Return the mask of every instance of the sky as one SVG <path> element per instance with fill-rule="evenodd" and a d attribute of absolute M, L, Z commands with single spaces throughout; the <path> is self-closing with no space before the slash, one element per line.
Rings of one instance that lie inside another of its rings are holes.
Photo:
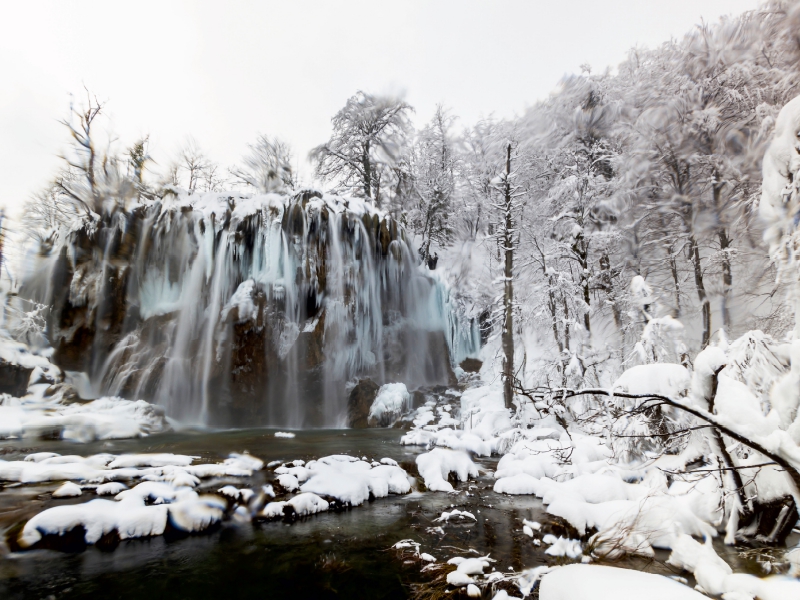
<path fill-rule="evenodd" d="M 67 135 L 59 120 L 68 116 L 70 102 L 82 100 L 85 86 L 106 103 L 104 128 L 115 136 L 120 149 L 149 133 L 153 159 L 163 167 L 190 135 L 212 159 L 227 167 L 238 161 L 259 133 L 279 136 L 293 145 L 301 176 L 310 177 L 307 152 L 330 137 L 330 119 L 355 91 L 400 94 L 416 109 L 414 120 L 420 126 L 430 119 L 438 103 L 444 103 L 466 127 L 487 116 L 511 117 L 547 95 L 565 74 L 576 73 L 587 63 L 597 72 L 621 63 L 632 46 L 652 47 L 689 31 L 695 24 L 757 8 L 757 0 L 388 0 L 183 1 L 173 0 L 124 2 L 59 0 L 2 0 L 4 17 L 0 22 L 0 205 L 17 216 L 32 193 L 42 188 L 57 169 Z"/>

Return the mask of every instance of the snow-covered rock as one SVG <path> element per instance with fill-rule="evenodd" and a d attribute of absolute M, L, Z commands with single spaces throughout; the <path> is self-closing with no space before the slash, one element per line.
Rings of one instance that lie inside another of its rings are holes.
<path fill-rule="evenodd" d="M 402 413 L 410 408 L 410 395 L 404 383 L 391 383 L 381 386 L 376 397 L 371 406 L 368 417 L 368 423 L 374 427 L 388 427 L 402 415 Z"/>
<path fill-rule="evenodd" d="M 423 478 L 426 486 L 430 491 L 440 491 L 449 492 L 453 491 L 453 486 L 447 480 L 450 473 L 454 473 L 459 481 L 466 481 L 470 477 L 479 477 L 477 467 L 466 452 L 436 448 L 431 451 L 420 455 L 416 459 L 419 472 Z"/>
<path fill-rule="evenodd" d="M 81 487 L 76 484 L 72 482 L 67 482 L 53 492 L 52 497 L 55 498 L 76 497 L 82 495 L 82 491 Z"/>
<path fill-rule="evenodd" d="M 539 600 L 641 600 L 645 597 L 649 600 L 703 600 L 708 598 L 692 589 L 667 577 L 632 570 L 596 565 L 575 564 L 554 569 L 542 578 L 539 591 Z"/>

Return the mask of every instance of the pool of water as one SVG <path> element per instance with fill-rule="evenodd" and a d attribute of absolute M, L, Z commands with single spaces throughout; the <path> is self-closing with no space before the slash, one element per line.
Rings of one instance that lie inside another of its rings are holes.
<path fill-rule="evenodd" d="M 413 584 L 427 580 L 418 563 L 404 561 L 391 547 L 399 540 L 410 538 L 422 543 L 423 549 L 441 560 L 457 555 L 491 555 L 498 570 L 518 570 L 546 563 L 545 554 L 521 533 L 521 518 L 546 520 L 540 500 L 530 497 L 507 498 L 493 493 L 491 473 L 497 458 L 475 459 L 482 471 L 480 479 L 457 485 L 458 494 L 419 492 L 380 499 L 340 512 L 323 513 L 294 522 L 243 523 L 227 522 L 211 532 L 175 539 L 160 537 L 124 541 L 111 550 L 91 546 L 74 553 L 41 550 L 8 554 L 0 560 L 0 598 L 195 598 L 252 598 L 260 595 L 297 598 L 411 598 Z M 214 462 L 225 458 L 229 453 L 247 451 L 267 461 L 316 458 L 339 453 L 375 458 L 390 457 L 401 463 L 412 463 L 423 448 L 400 446 L 400 430 L 316 430 L 296 432 L 295 439 L 274 438 L 274 430 L 169 433 L 142 439 L 76 445 L 57 441 L 4 443 L 4 459 L 13 459 L 36 450 L 85 455 L 101 452 L 170 452 L 194 455 Z M 0 491 L 0 525 L 6 530 L 46 507 L 79 500 L 53 500 L 48 497 L 58 483 L 8 487 Z M 472 512 L 477 520 L 448 524 L 433 522 L 442 512 L 455 507 Z M 240 486 L 256 486 L 272 478 L 270 469 L 255 474 L 248 482 L 230 481 Z M 225 480 L 204 481 L 202 489 L 217 489 Z"/>

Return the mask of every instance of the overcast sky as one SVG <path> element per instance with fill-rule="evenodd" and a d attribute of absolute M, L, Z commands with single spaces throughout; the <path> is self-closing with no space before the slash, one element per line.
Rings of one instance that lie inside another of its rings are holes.
<path fill-rule="evenodd" d="M 508 118 L 549 93 L 565 73 L 579 72 L 581 63 L 589 63 L 596 72 L 622 61 L 630 46 L 653 46 L 686 32 L 697 22 L 756 8 L 757 0 L 571 0 L 287 1 L 68 1 L 4 0 L 0 31 L 0 204 L 14 211 L 55 172 L 66 132 L 57 121 L 67 115 L 71 94 L 82 93 L 84 84 L 106 102 L 111 127 L 123 144 L 150 133 L 154 159 L 163 164 L 189 134 L 217 161 L 226 166 L 237 161 L 259 132 L 280 136 L 293 145 L 303 173 L 309 172 L 305 157 L 310 149 L 328 138 L 332 116 L 356 90 L 402 94 L 416 109 L 415 121 L 420 125 L 430 118 L 437 103 L 445 103 L 466 126 L 489 114 Z"/>

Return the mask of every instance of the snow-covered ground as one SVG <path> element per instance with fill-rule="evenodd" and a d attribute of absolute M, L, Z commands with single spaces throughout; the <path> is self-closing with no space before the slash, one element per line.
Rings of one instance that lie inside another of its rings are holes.
<path fill-rule="evenodd" d="M 534 545 L 546 547 L 546 554 L 581 563 L 615 560 L 630 556 L 655 557 L 655 549 L 671 551 L 667 563 L 695 576 L 698 590 L 710 595 L 736 599 L 800 597 L 800 581 L 786 576 L 761 577 L 735 572 L 715 551 L 712 540 L 723 536 L 728 544 L 736 543 L 736 515 L 730 508 L 731 492 L 725 487 L 727 470 L 719 471 L 708 429 L 699 429 L 680 412 L 671 413 L 675 421 L 688 429 L 685 442 L 678 452 L 630 452 L 623 435 L 609 436 L 609 431 L 620 433 L 618 419 L 600 412 L 582 422 L 574 416 L 591 414 L 589 404 L 577 397 L 573 404 L 524 403 L 514 418 L 504 409 L 500 382 L 478 384 L 462 392 L 453 403 L 429 401 L 412 415 L 414 426 L 402 439 L 402 443 L 425 446 L 429 451 L 416 459 L 428 490 L 454 492 L 446 479 L 449 471 L 456 472 L 458 462 L 471 463 L 470 456 L 501 455 L 494 473 L 494 492 L 510 495 L 534 495 L 542 499 L 548 513 L 567 522 L 584 541 L 539 534 L 528 522 L 521 525 Z M 781 373 L 762 364 L 769 352 L 779 355 L 789 351 L 752 331 L 736 342 L 710 347 L 696 358 L 693 373 L 680 365 L 661 364 L 641 365 L 627 370 L 606 392 L 634 394 L 660 394 L 699 411 L 708 411 L 710 374 L 719 372 L 713 416 L 718 422 L 789 461 L 797 461 L 797 444 L 791 438 L 793 412 L 781 428 Z M 633 590 L 650 588 L 657 597 L 695 598 L 701 595 L 669 579 L 621 570 L 584 565 L 577 567 L 533 570 L 515 579 L 522 592 L 529 592 L 542 577 L 541 597 L 553 600 L 594 597 L 639 598 Z M 790 479 L 781 468 L 769 465 L 755 470 L 745 483 L 750 497 L 766 502 L 794 494 Z M 771 462 L 750 448 L 730 448 L 738 466 Z M 477 579 L 473 573 L 448 577 L 451 586 L 489 585 L 489 578 Z M 783 568 L 798 574 L 800 549 L 784 553 Z M 772 409 L 754 394 L 753 387 L 768 395 L 771 381 L 777 383 L 772 393 L 779 400 Z M 637 401 L 613 397 L 610 402 L 631 405 Z M 576 575 L 586 583 L 582 586 L 569 586 Z M 755 351 L 766 344 L 770 352 Z M 628 586 L 630 595 L 619 595 Z"/>
<path fill-rule="evenodd" d="M 38 352 L 15 340 L 4 330 L 0 329 L 0 360 L 3 364 L 21 367 L 30 373 L 27 391 L 18 398 L 7 393 L 0 394 L 0 439 L 34 439 L 44 437 L 80 442 L 141 437 L 169 429 L 169 424 L 162 409 L 142 400 L 130 400 L 114 397 L 104 397 L 92 399 L 82 399 L 73 393 L 82 391 L 83 383 L 79 377 L 71 378 L 49 360 L 50 349 Z"/>

